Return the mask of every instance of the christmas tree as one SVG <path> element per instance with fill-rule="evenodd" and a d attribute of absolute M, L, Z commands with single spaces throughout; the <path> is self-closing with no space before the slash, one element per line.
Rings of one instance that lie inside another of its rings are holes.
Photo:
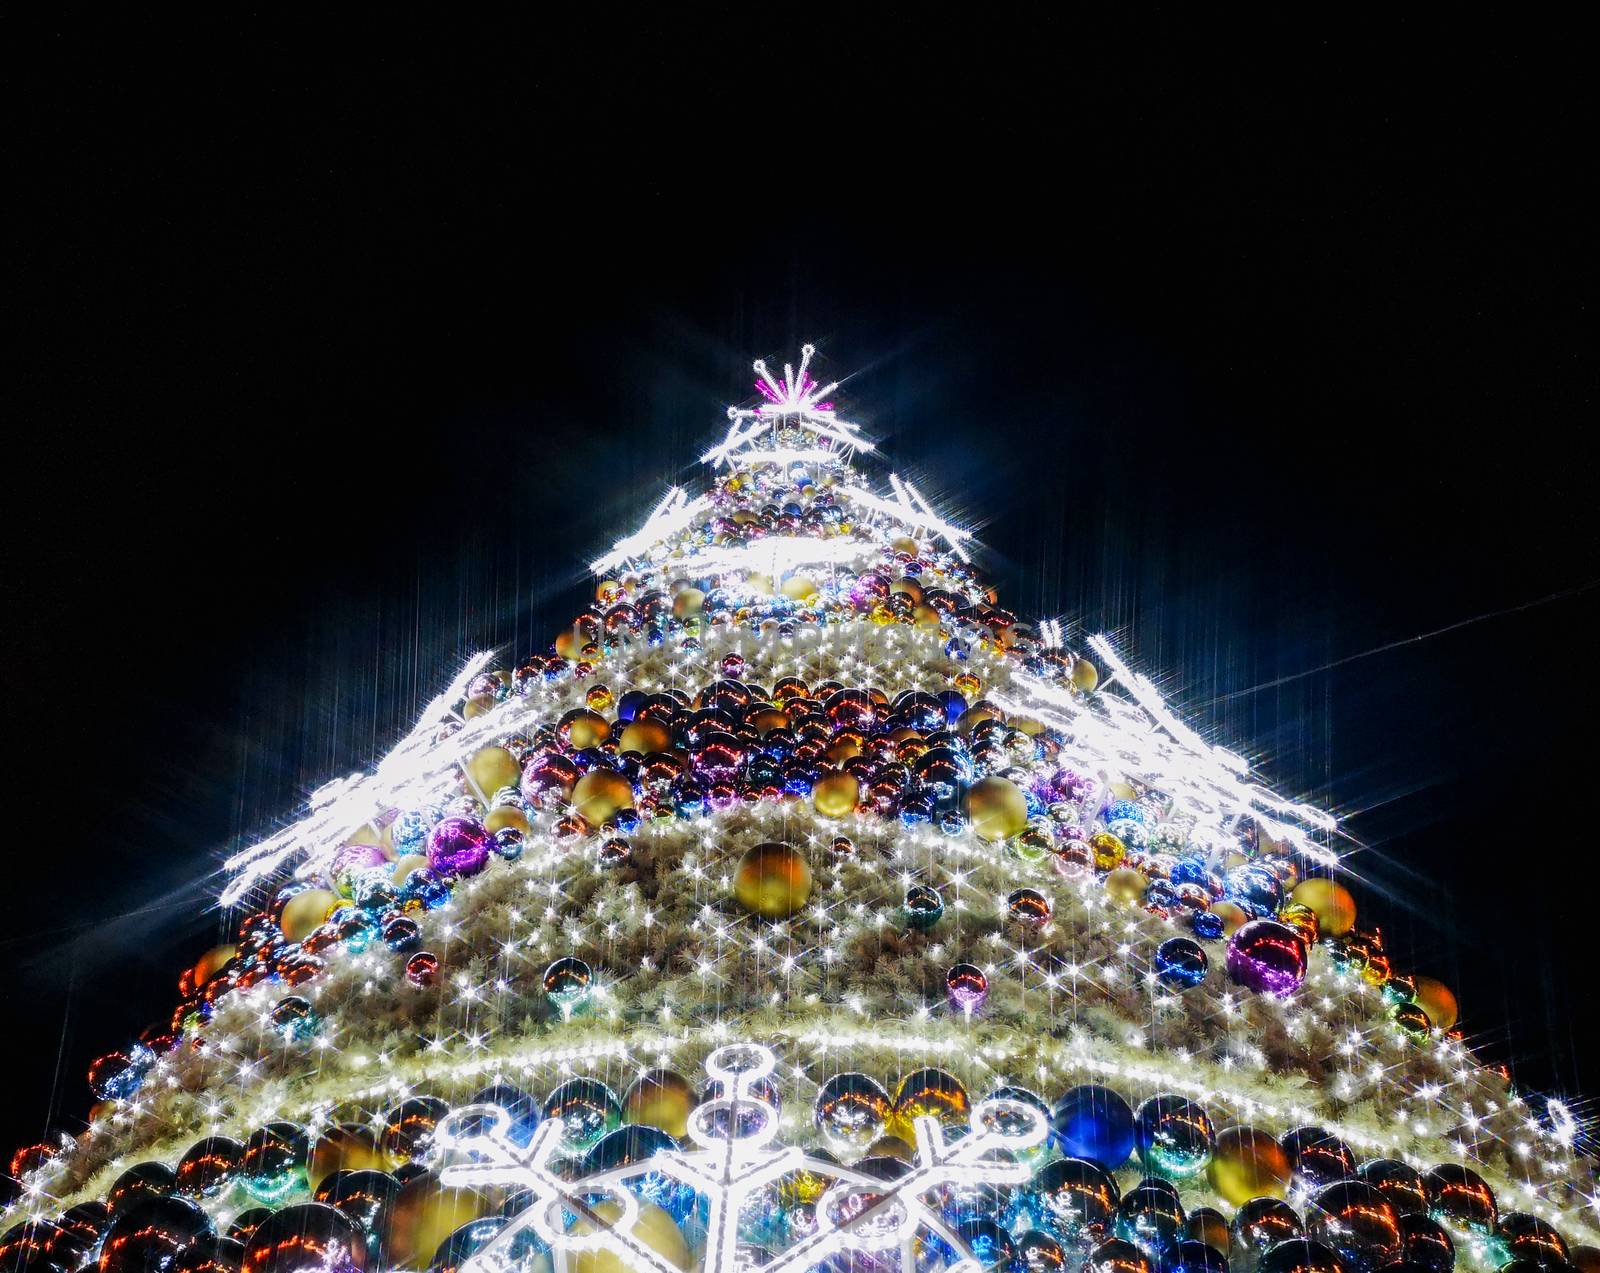
<path fill-rule="evenodd" d="M 595 600 L 544 652 L 505 666 L 474 656 L 380 764 L 320 789 L 298 821 L 229 858 L 221 902 L 242 912 L 236 938 L 183 971 L 173 1018 L 93 1064 L 88 1130 L 16 1153 L 4 1268 L 52 1273 L 293 1273 L 314 1269 L 733 1270 L 1091 1269 L 1095 1273 L 1593 1267 L 1594 1180 L 1570 1114 L 1554 1101 L 1535 1112 L 1461 1040 L 1450 989 L 1392 964 L 1344 879 L 1337 819 L 1271 791 L 1243 758 L 1201 738 L 1108 638 L 1009 614 L 972 566 L 972 539 L 896 473 L 878 478 L 875 446 L 836 409 L 809 347 L 778 376 L 756 362 L 758 400 L 731 411 L 698 493 L 672 488 L 635 531 L 594 562 Z"/>

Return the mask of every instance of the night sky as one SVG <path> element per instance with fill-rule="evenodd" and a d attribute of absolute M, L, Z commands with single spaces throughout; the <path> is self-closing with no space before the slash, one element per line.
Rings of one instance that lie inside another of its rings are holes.
<path fill-rule="evenodd" d="M 230 925 L 211 905 L 221 852 L 295 814 L 306 792 L 381 755 L 467 652 L 489 643 L 513 658 L 543 647 L 588 596 L 581 564 L 638 523 L 669 481 L 696 480 L 727 403 L 751 397 L 749 362 L 815 342 L 844 409 L 944 510 L 979 529 L 984 565 L 1014 610 L 1112 634 L 1208 736 L 1253 756 L 1276 785 L 1348 815 L 1365 915 L 1381 923 L 1396 964 L 1457 986 L 1471 1038 L 1531 1091 L 1600 1093 L 1595 1015 L 1594 733 L 1600 564 L 1587 433 L 1595 412 L 1594 205 L 1578 44 L 1558 31 L 1380 29 L 1090 33 L 1044 21 L 1001 31 L 752 26 L 743 11 L 604 32 L 426 33 L 395 50 L 319 28 L 17 33 L 21 195 L 6 252 L 20 273 L 2 471 L 7 840 L 0 914 L 8 1089 L 0 1120 L 4 1148 L 82 1126 L 87 1061 L 171 1012 L 178 971 Z M 1365 657 L 1351 657 L 1482 615 L 1481 621 Z"/>

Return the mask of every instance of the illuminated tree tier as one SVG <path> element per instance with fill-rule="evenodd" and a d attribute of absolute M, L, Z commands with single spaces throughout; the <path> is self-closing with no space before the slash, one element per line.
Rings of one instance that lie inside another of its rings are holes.
<path fill-rule="evenodd" d="M 872 446 L 810 377 L 811 349 L 779 378 L 758 364 L 760 404 L 732 410 L 703 494 L 671 490 L 638 530 L 596 561 L 596 602 L 544 652 L 503 670 L 476 656 L 379 765 L 318 791 L 303 819 L 230 858 L 223 902 L 243 909 L 238 939 L 184 972 L 173 1020 L 94 1063 L 88 1131 L 20 1151 L 11 1165 L 22 1186 L 0 1252 L 17 1269 L 282 1273 L 308 1269 L 921 1269 L 1266 1270 L 1592 1265 L 1593 1177 L 1569 1112 L 1553 1101 L 1536 1114 L 1460 1040 L 1450 990 L 1393 968 L 1341 880 L 1336 819 L 1270 791 L 1244 759 L 1202 740 L 1103 636 L 1069 651 L 1059 622 L 1019 623 L 975 574 L 969 537 L 896 474 L 877 486 L 853 466 Z"/>

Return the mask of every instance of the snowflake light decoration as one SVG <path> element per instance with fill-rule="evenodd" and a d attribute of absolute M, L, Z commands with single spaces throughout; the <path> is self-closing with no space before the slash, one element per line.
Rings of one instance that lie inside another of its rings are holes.
<path fill-rule="evenodd" d="M 758 376 L 756 388 L 765 400 L 755 408 L 728 407 L 729 431 L 723 442 L 700 457 L 713 466 L 789 462 L 811 463 L 848 462 L 854 451 L 873 452 L 873 444 L 860 435 L 859 426 L 839 418 L 829 397 L 839 386 L 837 381 L 821 386 L 808 373 L 815 346 L 803 345 L 799 370 L 787 363 L 780 382 L 760 359 L 752 365 Z M 799 448 L 779 447 L 776 436 L 778 429 L 788 424 L 814 436 L 819 445 Z M 758 448 L 754 443 L 772 434 L 772 444 Z"/>
<path fill-rule="evenodd" d="M 1044 1142 L 1048 1129 L 1044 1113 L 1022 1102 L 995 1098 L 975 1105 L 967 1134 L 951 1143 L 935 1119 L 925 1116 L 915 1119 L 916 1156 L 907 1174 L 890 1182 L 776 1143 L 780 1116 L 757 1092 L 776 1067 L 774 1053 L 759 1044 L 735 1043 L 715 1049 L 704 1063 L 715 1095 L 691 1111 L 686 1134 L 694 1149 L 664 1150 L 647 1159 L 571 1182 L 553 1164 L 562 1139 L 562 1119 L 549 1119 L 538 1127 L 526 1149 L 509 1137 L 511 1114 L 495 1105 L 472 1105 L 454 1111 L 439 1126 L 436 1142 L 444 1155 L 443 1184 L 464 1187 L 507 1185 L 531 1191 L 534 1201 L 467 1262 L 471 1273 L 509 1273 L 535 1245 L 561 1258 L 606 1250 L 632 1268 L 678 1273 L 677 1267 L 634 1236 L 640 1205 L 628 1182 L 645 1175 L 667 1175 L 703 1198 L 705 1241 L 699 1267 L 706 1273 L 734 1273 L 750 1266 L 752 1250 L 739 1236 L 739 1216 L 756 1193 L 791 1173 L 806 1172 L 834 1180 L 818 1200 L 812 1230 L 762 1266 L 774 1273 L 810 1269 L 843 1251 L 898 1253 L 902 1270 L 914 1269 L 916 1243 L 925 1232 L 962 1256 L 952 1269 L 972 1273 L 980 1267 L 926 1196 L 941 1185 L 1022 1184 L 1029 1178 L 1024 1154 Z"/>

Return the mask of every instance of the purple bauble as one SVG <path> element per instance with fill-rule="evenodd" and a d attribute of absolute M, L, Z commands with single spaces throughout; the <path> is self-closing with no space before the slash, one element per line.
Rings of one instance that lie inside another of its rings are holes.
<path fill-rule="evenodd" d="M 458 816 L 444 818 L 430 832 L 426 850 L 429 866 L 443 876 L 469 876 L 481 871 L 488 861 L 493 848 L 493 837 L 482 824 L 473 819 Z"/>
<path fill-rule="evenodd" d="M 988 980 L 982 970 L 971 964 L 961 963 L 949 969 L 946 976 L 947 995 L 952 1005 L 958 1010 L 970 1015 L 982 1007 L 988 995 Z"/>
<path fill-rule="evenodd" d="M 1300 986 L 1306 976 L 1308 955 L 1306 943 L 1295 930 L 1274 920 L 1258 919 L 1242 925 L 1233 935 L 1228 944 L 1226 959 L 1227 970 L 1234 981 L 1256 992 L 1285 998 Z"/>

